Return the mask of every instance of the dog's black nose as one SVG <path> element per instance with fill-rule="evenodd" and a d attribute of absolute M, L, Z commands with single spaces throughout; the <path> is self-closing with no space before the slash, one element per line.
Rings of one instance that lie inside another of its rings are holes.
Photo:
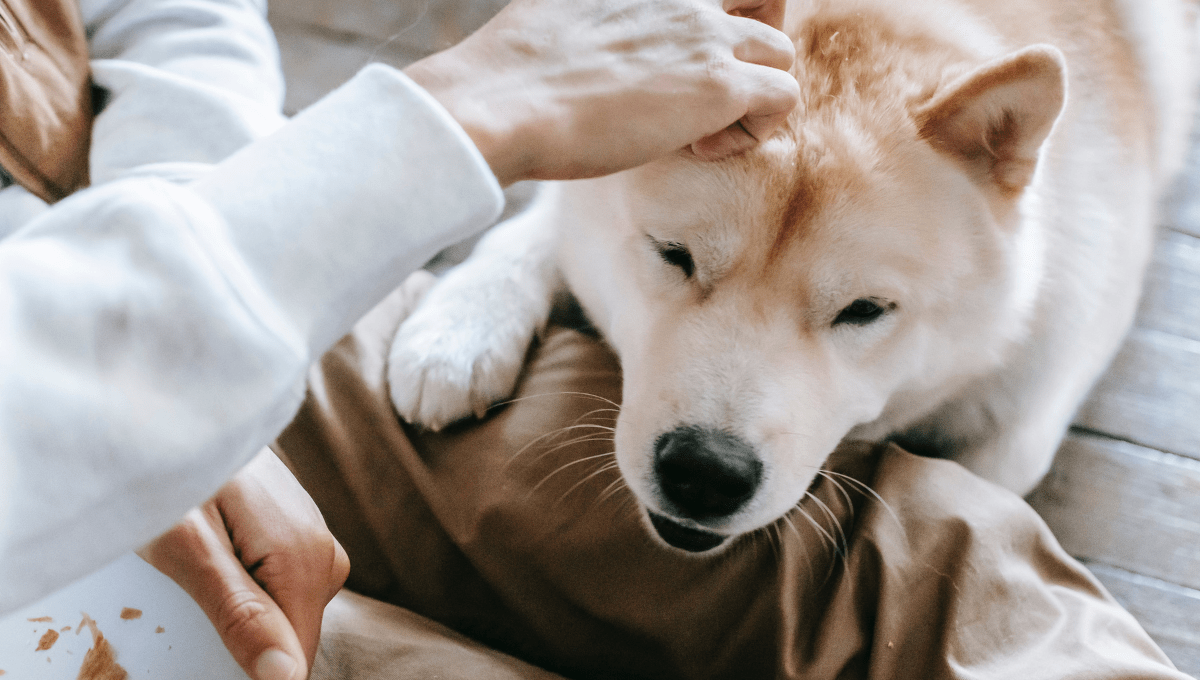
<path fill-rule="evenodd" d="M 762 465 L 749 444 L 731 433 L 693 426 L 682 426 L 659 437 L 655 444 L 655 472 L 664 496 L 682 516 L 701 521 L 725 517 L 735 512 L 753 496 L 761 481 Z"/>

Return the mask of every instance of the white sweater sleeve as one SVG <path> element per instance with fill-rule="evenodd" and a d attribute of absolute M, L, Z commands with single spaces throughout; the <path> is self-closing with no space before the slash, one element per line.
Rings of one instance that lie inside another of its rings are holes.
<path fill-rule="evenodd" d="M 461 128 L 421 89 L 390 67 L 373 66 L 275 132 L 215 165 L 196 182 L 182 186 L 147 177 L 125 177 L 79 193 L 48 210 L 0 246 L 0 612 L 8 611 L 96 568 L 166 529 L 187 509 L 203 500 L 290 421 L 302 398 L 305 368 L 365 311 L 438 249 L 490 224 L 504 201 L 496 180 Z"/>
<path fill-rule="evenodd" d="M 241 147 L 277 129 L 285 120 L 280 111 L 284 87 L 275 40 L 265 18 L 265 0 L 80 0 L 80 7 L 87 32 L 93 81 L 107 93 L 107 104 L 93 125 L 90 153 L 90 175 L 93 186 L 134 174 L 159 177 L 181 182 L 191 180 Z M 8 235 L 47 209 L 46 203 L 17 185 L 0 190 L 0 238 Z"/>
<path fill-rule="evenodd" d="M 180 180 L 189 179 L 249 143 L 277 129 L 284 121 L 281 111 L 284 86 L 275 39 L 265 19 L 265 0 L 80 0 L 88 36 L 93 81 L 109 93 L 106 106 L 94 122 L 90 155 L 90 173 L 93 186 L 134 172 Z"/>

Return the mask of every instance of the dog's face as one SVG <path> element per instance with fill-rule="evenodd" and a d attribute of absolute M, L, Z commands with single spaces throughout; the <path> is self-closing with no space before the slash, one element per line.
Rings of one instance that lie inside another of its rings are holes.
<path fill-rule="evenodd" d="M 799 113 L 790 128 L 747 156 L 716 164 L 675 157 L 601 182 L 606 218 L 568 240 L 565 256 L 571 287 L 622 359 L 625 401 L 615 434 L 619 468 L 661 538 L 677 548 L 700 553 L 776 520 L 800 502 L 828 455 L 851 429 L 907 407 L 898 401 L 942 398 L 960 382 L 995 366 L 1022 329 L 1037 284 L 1024 275 L 1033 249 L 1019 219 L 1020 191 L 1002 182 L 1017 176 L 1028 182 L 1034 160 L 1014 155 L 1015 133 L 984 119 L 978 140 L 961 128 L 965 123 L 936 98 L 922 109 L 902 112 L 869 125 L 853 117 Z M 1061 105 L 1061 98 L 1036 115 L 1019 111 L 1016 125 L 1035 129 L 1034 158 Z M 978 144 L 992 144 L 996 156 L 980 166 Z M 1043 54 L 1042 69 L 1061 66 Z M 970 148 L 946 148 L 958 137 Z"/>

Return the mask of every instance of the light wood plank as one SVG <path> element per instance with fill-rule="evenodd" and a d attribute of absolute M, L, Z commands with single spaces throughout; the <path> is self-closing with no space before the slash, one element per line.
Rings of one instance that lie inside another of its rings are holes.
<path fill-rule="evenodd" d="M 1200 237 L 1200 163 L 1196 163 L 1183 175 L 1176 179 L 1172 189 L 1163 202 L 1161 223 L 1182 233 Z"/>
<path fill-rule="evenodd" d="M 1180 231 L 1196 236 L 1200 236 L 1200 108 L 1193 122 L 1193 128 L 1185 167 L 1174 183 L 1163 202 L 1161 218 L 1164 223 Z"/>
<path fill-rule="evenodd" d="M 1136 322 L 1136 326 L 1173 334 L 1200 341 L 1200 238 L 1169 229 L 1162 229 L 1159 234 L 1153 258 L 1147 273 L 1142 302 Z"/>
<path fill-rule="evenodd" d="M 1180 671 L 1200 678 L 1200 591 L 1182 587 L 1104 564 L 1095 562 L 1085 564 L 1111 593 L 1143 626 L 1147 632 L 1163 650 Z"/>
<path fill-rule="evenodd" d="M 1075 419 L 1077 426 L 1168 452 L 1200 459 L 1200 341 L 1154 330 L 1137 328 L 1133 331 L 1106 374 L 1102 377 Z"/>
<path fill-rule="evenodd" d="M 1200 238 L 1164 228 L 1159 234 L 1135 328 L 1108 371 L 1100 380 L 1074 422 L 1080 427 L 1167 451 L 1200 459 L 1200 306 Z"/>
<path fill-rule="evenodd" d="M 1027 500 L 1040 513 L 1067 551 L 1078 558 L 1096 561 L 1193 589 L 1200 589 L 1200 461 L 1089 434 L 1071 433 L 1060 450 L 1051 473 Z M 1200 619 L 1194 625 L 1200 631 Z"/>

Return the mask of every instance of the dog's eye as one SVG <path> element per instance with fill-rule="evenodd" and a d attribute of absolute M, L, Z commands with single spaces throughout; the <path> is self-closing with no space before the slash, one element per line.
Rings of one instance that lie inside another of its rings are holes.
<path fill-rule="evenodd" d="M 880 318 L 886 312 L 895 308 L 895 303 L 885 303 L 869 298 L 861 298 L 856 300 L 841 311 L 835 319 L 832 325 L 848 324 L 861 326 L 869 324 Z"/>
<path fill-rule="evenodd" d="M 682 244 L 675 242 L 656 242 L 655 246 L 659 254 L 666 263 L 680 269 L 686 277 L 690 278 L 693 274 L 695 269 L 694 261 L 688 249 Z"/>

